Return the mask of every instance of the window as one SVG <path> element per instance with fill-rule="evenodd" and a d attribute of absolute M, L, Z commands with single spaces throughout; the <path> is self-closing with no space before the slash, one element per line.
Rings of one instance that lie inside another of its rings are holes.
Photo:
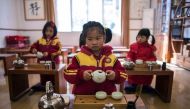
<path fill-rule="evenodd" d="M 57 0 L 56 3 L 57 17 L 57 21 L 58 31 L 63 32 L 82 31 L 82 28 L 83 24 L 89 21 L 97 21 L 103 24 L 104 27 L 107 27 L 111 29 L 113 33 L 121 34 L 121 0 Z"/>

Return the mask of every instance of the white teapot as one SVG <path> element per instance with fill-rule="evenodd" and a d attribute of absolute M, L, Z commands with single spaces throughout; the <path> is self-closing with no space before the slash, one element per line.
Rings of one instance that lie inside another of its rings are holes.
<path fill-rule="evenodd" d="M 41 52 L 37 52 L 36 56 L 38 57 L 36 58 L 42 58 L 43 57 L 43 53 Z"/>
<path fill-rule="evenodd" d="M 92 80 L 97 83 L 103 83 L 106 79 L 107 72 L 106 74 L 104 71 L 100 70 L 95 70 L 95 71 L 91 73 L 92 77 Z"/>

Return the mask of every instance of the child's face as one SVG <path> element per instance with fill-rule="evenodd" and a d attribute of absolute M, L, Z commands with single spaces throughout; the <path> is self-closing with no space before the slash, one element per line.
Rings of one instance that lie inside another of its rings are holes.
<path fill-rule="evenodd" d="M 100 33 L 98 28 L 93 28 L 89 29 L 89 31 L 87 33 L 86 41 L 86 45 L 92 50 L 95 51 L 99 51 L 103 45 L 104 43 L 104 35 L 101 33 Z"/>
<path fill-rule="evenodd" d="M 138 43 L 142 43 L 147 42 L 148 38 L 147 40 L 146 36 L 137 36 L 137 41 Z"/>
<path fill-rule="evenodd" d="M 47 27 L 46 31 L 45 32 L 46 38 L 48 39 L 52 37 L 54 33 L 54 31 L 52 27 Z"/>

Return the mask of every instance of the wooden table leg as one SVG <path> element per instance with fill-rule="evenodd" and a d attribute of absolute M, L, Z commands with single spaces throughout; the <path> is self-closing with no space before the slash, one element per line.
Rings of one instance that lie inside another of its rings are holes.
<path fill-rule="evenodd" d="M 63 74 L 65 72 L 61 71 L 59 72 L 54 76 L 55 78 L 55 91 L 56 93 L 65 94 L 67 93 L 67 81 L 64 79 Z"/>
<path fill-rule="evenodd" d="M 15 101 L 25 94 L 28 90 L 29 92 L 29 88 L 28 75 L 26 74 L 15 75 L 13 74 L 8 74 L 9 87 L 10 95 L 10 99 L 11 101 Z"/>
<path fill-rule="evenodd" d="M 171 100 L 172 89 L 173 79 L 173 75 L 166 75 L 168 76 L 164 75 L 157 75 L 156 78 L 156 87 L 155 88 L 158 94 L 164 102 L 170 102 Z"/>
<path fill-rule="evenodd" d="M 4 68 L 5 74 L 3 75 L 7 75 L 8 73 L 8 69 L 13 67 L 13 60 L 17 59 L 16 58 L 16 57 L 17 56 L 13 55 L 9 57 L 5 57 L 3 60 L 4 64 Z"/>

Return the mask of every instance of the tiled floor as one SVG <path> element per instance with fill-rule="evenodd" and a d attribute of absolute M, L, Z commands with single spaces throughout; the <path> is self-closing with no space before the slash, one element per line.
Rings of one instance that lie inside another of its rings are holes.
<path fill-rule="evenodd" d="M 172 94 L 172 98 L 171 103 L 165 103 L 161 101 L 159 97 L 155 94 L 147 94 L 143 93 L 141 97 L 142 97 L 143 100 L 148 108 L 149 109 L 188 109 L 190 106 L 190 84 L 189 86 L 190 80 L 190 71 L 185 70 L 177 67 L 175 66 L 169 65 L 169 69 L 170 68 L 175 71 L 174 76 L 173 89 Z M 37 92 L 30 96 L 27 94 L 16 102 L 11 102 L 9 99 L 9 91 L 7 83 L 7 76 L 4 77 L 3 61 L 0 61 L 0 109 L 38 109 L 38 102 L 40 98 L 44 93 L 40 92 Z M 39 75 L 30 75 L 29 77 L 30 81 L 30 85 L 32 85 L 38 82 L 39 80 Z"/>

